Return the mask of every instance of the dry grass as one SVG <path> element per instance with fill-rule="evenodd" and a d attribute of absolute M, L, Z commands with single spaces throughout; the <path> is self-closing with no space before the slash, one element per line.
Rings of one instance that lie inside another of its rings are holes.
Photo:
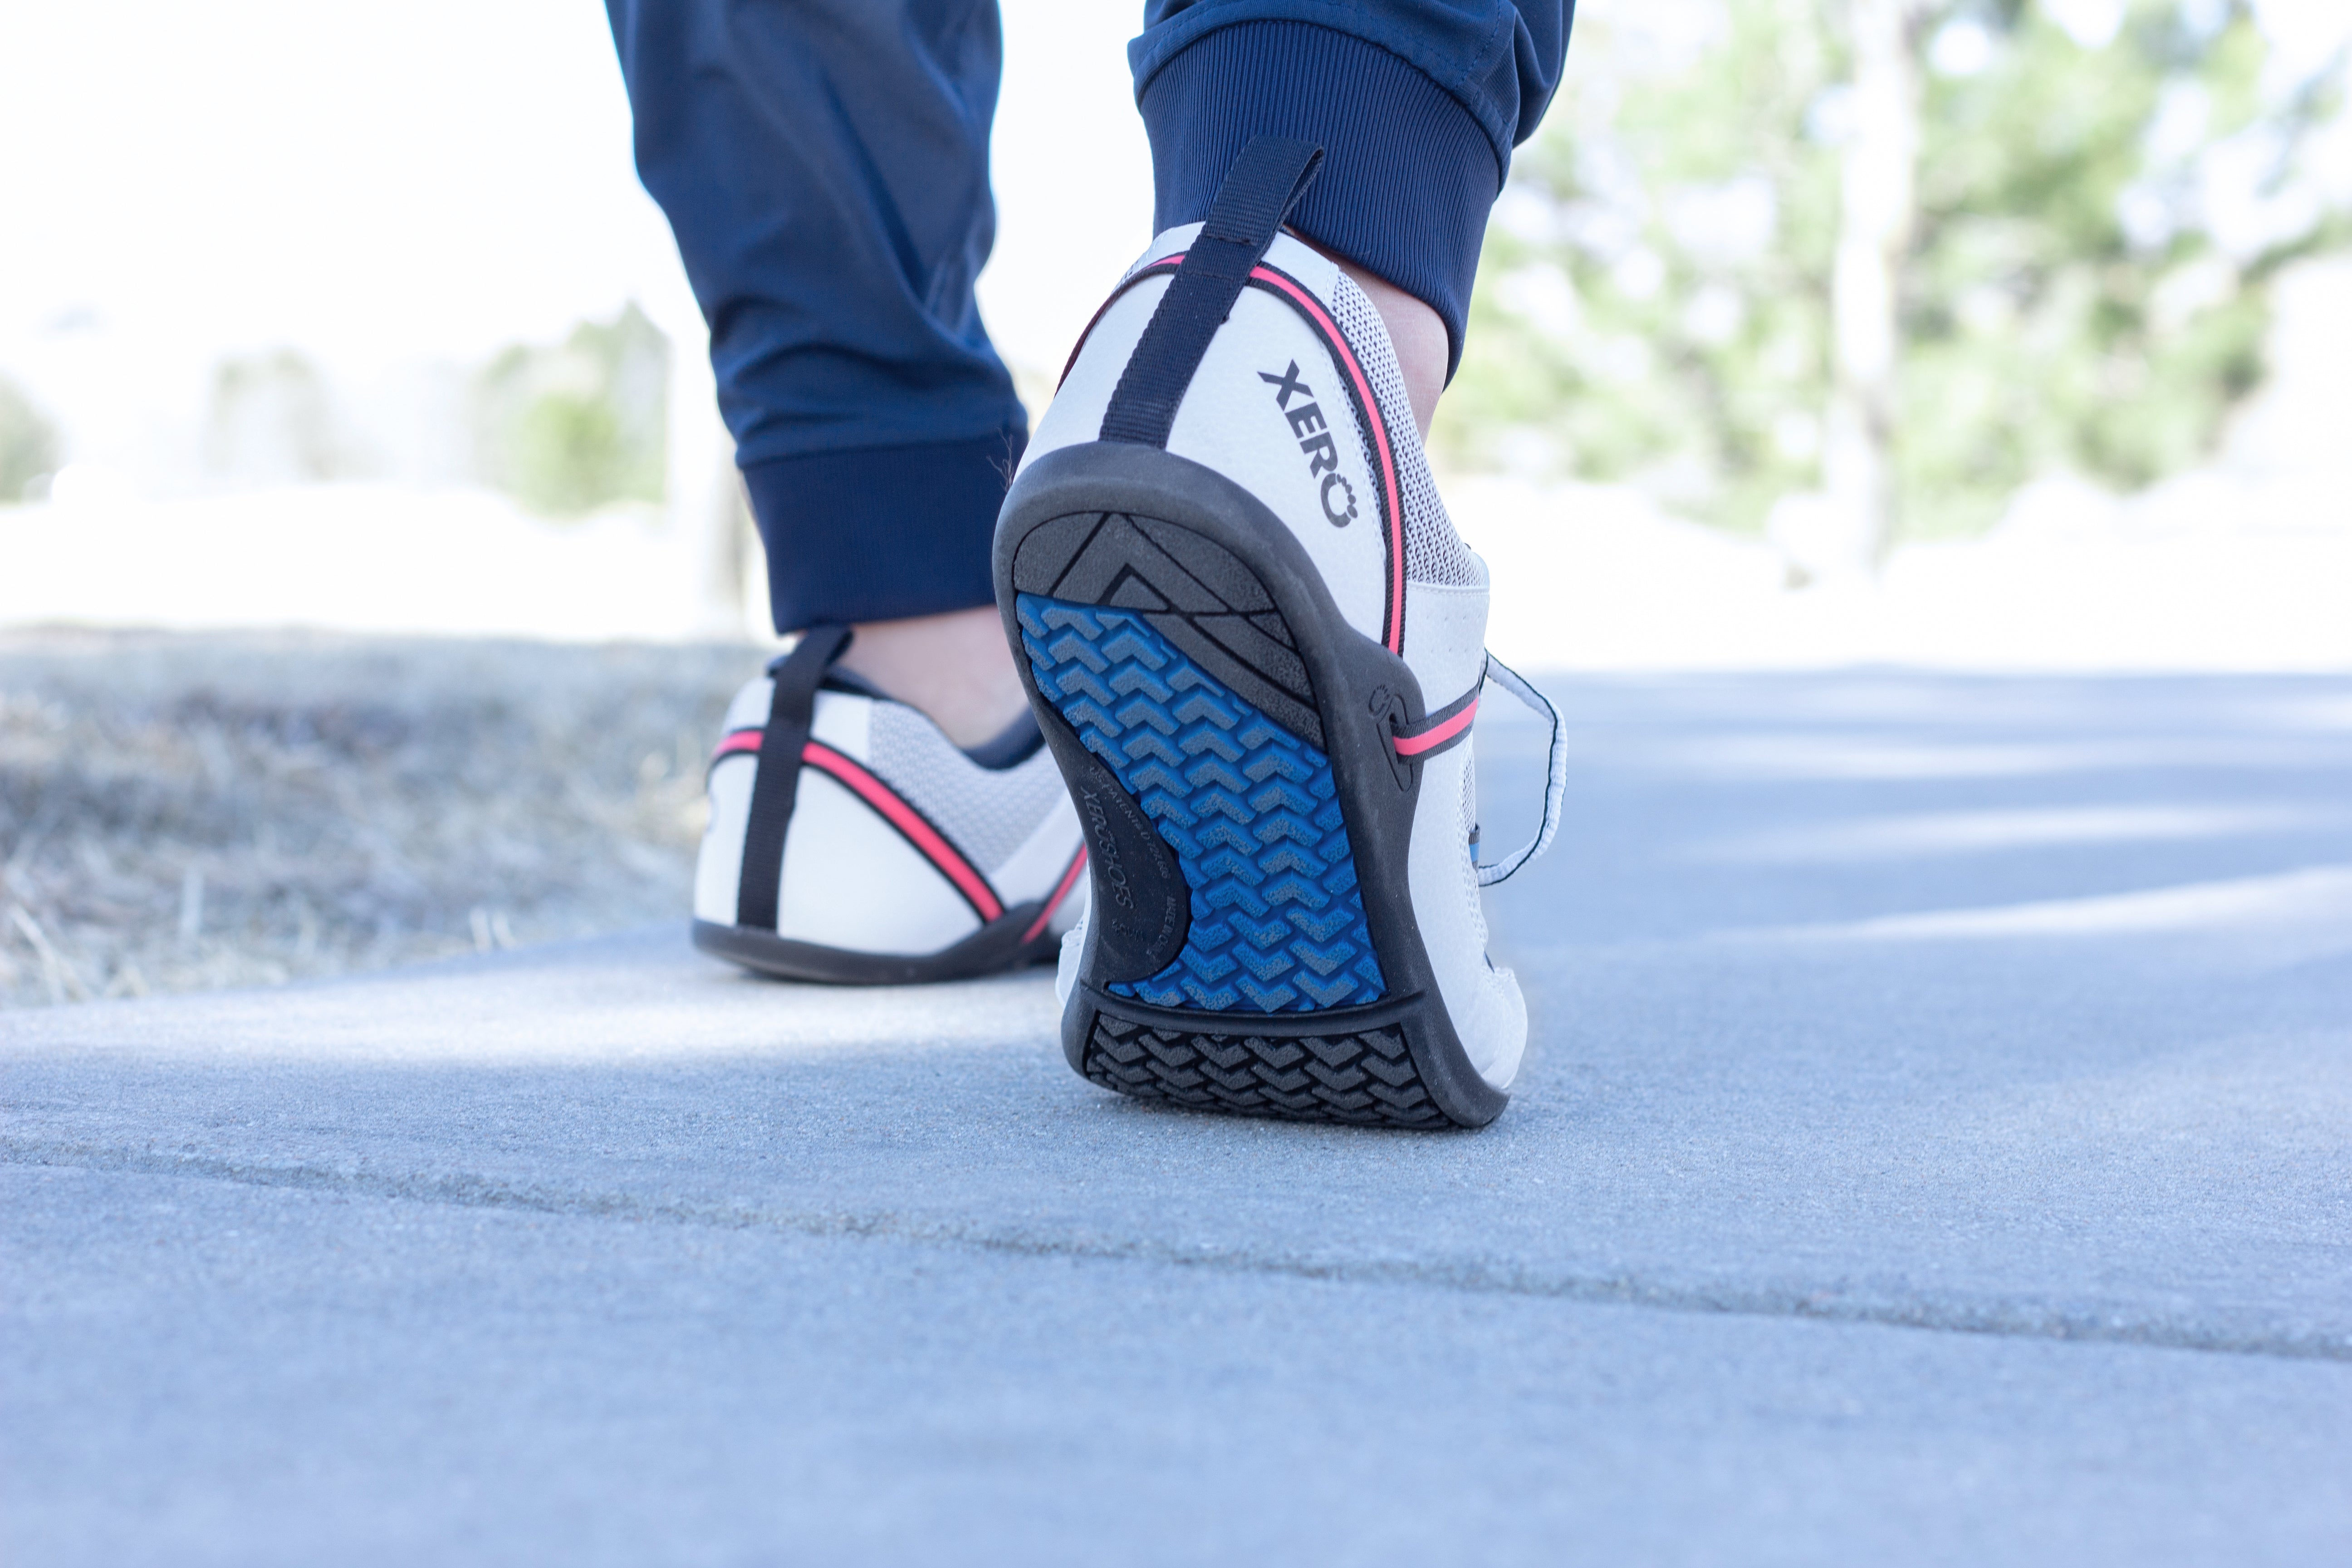
<path fill-rule="evenodd" d="M 0 1008 L 128 994 L 280 982 L 686 916 L 702 814 L 701 768 L 729 697 L 761 657 L 748 647 L 577 647 L 269 634 L 209 636 L 45 631 L 0 635 Z"/>

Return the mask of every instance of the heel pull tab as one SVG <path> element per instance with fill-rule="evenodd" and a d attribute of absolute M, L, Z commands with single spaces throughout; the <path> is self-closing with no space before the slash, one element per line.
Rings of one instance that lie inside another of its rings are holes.
<path fill-rule="evenodd" d="M 846 647 L 854 635 L 847 626 L 825 626 L 805 630 L 796 647 L 768 667 L 772 681 L 771 708 L 760 745 L 742 853 L 735 923 L 771 933 L 777 928 L 782 857 L 803 751 L 809 740 L 814 696 L 825 671 Z"/>
<path fill-rule="evenodd" d="M 1129 361 L 1107 408 L 1098 436 L 1101 440 L 1165 448 L 1180 405 L 1217 329 L 1223 325 L 1254 269 L 1267 251 L 1287 214 L 1313 182 L 1324 154 L 1319 144 L 1261 135 L 1250 141 L 1230 169 L 1202 227 L 1176 271 Z"/>

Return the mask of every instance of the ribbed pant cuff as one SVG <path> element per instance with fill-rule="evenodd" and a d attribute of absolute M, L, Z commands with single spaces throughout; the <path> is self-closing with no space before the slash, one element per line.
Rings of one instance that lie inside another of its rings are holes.
<path fill-rule="evenodd" d="M 1010 429 L 977 439 L 849 450 L 767 460 L 745 468 L 744 478 L 766 551 L 773 622 L 780 634 L 820 625 L 896 619 L 992 605 L 990 555 L 993 529 L 1010 479 L 1027 441 L 1024 431 Z"/>
<path fill-rule="evenodd" d="M 1169 60 L 1152 78 L 1139 102 L 1153 152 L 1157 195 L 1155 230 L 1203 219 L 1228 169 L 1251 137 L 1266 133 L 1318 142 L 1327 150 L 1322 171 L 1288 221 L 1298 233 L 1428 303 L 1444 321 L 1450 342 L 1449 376 L 1459 359 L 1484 228 L 1502 178 L 1491 142 L 1465 105 L 1401 58 L 1351 35 L 1307 23 L 1254 20 L 1212 31 Z"/>

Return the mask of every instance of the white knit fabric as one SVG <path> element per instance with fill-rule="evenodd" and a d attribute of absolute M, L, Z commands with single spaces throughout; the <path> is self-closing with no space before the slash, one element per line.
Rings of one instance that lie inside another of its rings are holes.
<path fill-rule="evenodd" d="M 892 701 L 873 704 L 868 761 L 869 768 L 938 826 L 982 873 L 992 873 L 1029 837 L 1066 789 L 1051 756 L 1042 750 L 1016 767 L 994 772 L 979 767 L 920 713 Z"/>
<path fill-rule="evenodd" d="M 1451 521 L 1432 476 L 1392 344 L 1375 306 L 1354 282 L 1342 274 L 1337 279 L 1329 303 L 1334 319 L 1369 378 L 1389 434 L 1397 468 L 1409 580 L 1455 586 L 1477 585 L 1484 579 Z"/>

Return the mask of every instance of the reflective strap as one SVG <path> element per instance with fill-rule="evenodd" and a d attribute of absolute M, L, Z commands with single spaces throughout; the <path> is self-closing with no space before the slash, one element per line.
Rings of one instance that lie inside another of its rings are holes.
<path fill-rule="evenodd" d="M 1489 653 L 1484 678 L 1494 682 L 1530 709 L 1548 719 L 1550 728 L 1546 791 L 1541 825 L 1535 839 L 1501 862 L 1475 864 L 1480 887 L 1497 885 L 1549 847 L 1557 834 L 1562 812 L 1567 772 L 1567 749 L 1564 727 L 1557 710 L 1536 688 Z"/>
<path fill-rule="evenodd" d="M 761 737 L 740 871 L 736 924 L 771 933 L 777 929 L 782 856 L 817 688 L 825 671 L 852 639 L 847 626 L 815 626 L 803 633 L 796 647 L 769 667 L 772 684 L 770 713 Z"/>
<path fill-rule="evenodd" d="M 1222 326 L 1291 208 L 1311 183 L 1324 155 L 1319 144 L 1259 135 L 1249 142 L 1229 171 L 1201 231 L 1189 247 L 1128 362 L 1102 418 L 1100 440 L 1165 447 L 1177 412 L 1215 332 Z"/>

